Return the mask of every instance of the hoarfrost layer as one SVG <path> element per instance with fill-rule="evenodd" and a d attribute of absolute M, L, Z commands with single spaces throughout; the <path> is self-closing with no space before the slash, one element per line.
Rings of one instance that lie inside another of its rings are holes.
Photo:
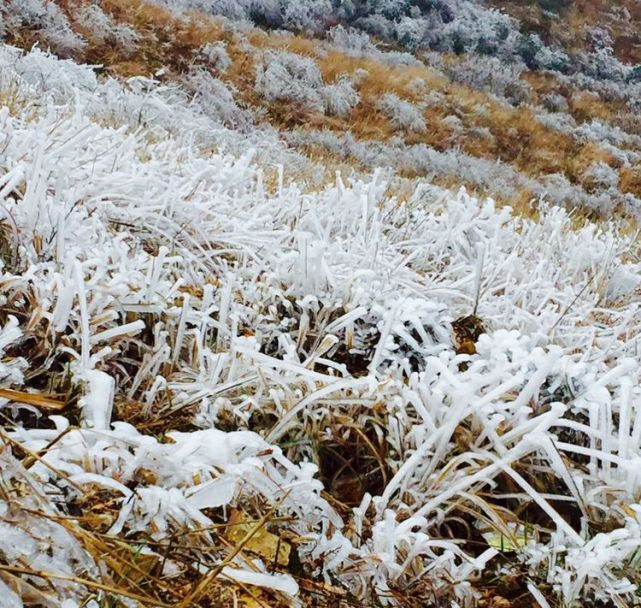
<path fill-rule="evenodd" d="M 28 388 L 53 370 L 69 375 L 78 399 L 80 427 L 58 415 L 46 426 L 19 424 L 2 429 L 3 441 L 42 455 L 27 467 L 7 450 L 1 454 L 3 482 L 27 484 L 33 490 L 0 505 L 1 526 L 23 519 L 0 537 L 0 548 L 9 559 L 63 575 L 52 588 L 40 588 L 50 605 L 79 606 L 89 591 L 65 577 L 96 578 L 104 568 L 54 516 L 92 485 L 118 495 L 119 512 L 108 533 L 129 535 L 144 530 L 161 539 L 178 530 L 211 527 L 211 511 L 252 503 L 291 517 L 286 529 L 301 538 L 300 559 L 314 574 L 352 590 L 364 601 L 390 601 L 390 590 L 408 589 L 424 580 L 447 583 L 458 605 L 470 605 L 477 594 L 471 580 L 496 566 L 500 551 L 491 543 L 475 556 L 445 530 L 464 508 L 474 526 L 510 537 L 518 524 L 498 503 L 518 499 L 540 515 L 511 567 L 528 571 L 535 600 L 538 584 L 550 584 L 564 602 L 612 598 L 631 603 L 635 588 L 625 575 L 641 545 L 640 511 L 641 403 L 638 352 L 639 253 L 635 239 L 613 223 L 575 229 L 566 210 L 542 207 L 538 223 L 511 216 L 511 210 L 421 184 L 406 201 L 394 199 L 379 173 L 362 182 L 337 180 L 320 191 L 304 192 L 295 184 L 286 185 L 281 165 L 275 186 L 265 182 L 266 154 L 237 156 L 213 152 L 211 133 L 225 134 L 207 114 L 187 105 L 181 91 L 142 80 L 97 82 L 91 68 L 55 60 L 36 49 L 26 56 L 3 47 L 3 91 L 17 91 L 11 107 L 0 109 L 0 184 L 5 242 L 2 282 L 1 385 Z M 351 423 L 376 430 L 387 451 L 382 467 L 390 473 L 378 495 L 363 494 L 361 505 L 340 514 L 323 493 L 310 435 L 320 442 Z M 237 557 L 223 573 L 228 578 L 277 590 L 294 602 L 299 589 L 290 574 L 272 574 L 262 560 Z M 451 321 L 473 311 L 478 290 L 478 313 L 490 330 L 479 339 L 475 355 L 457 354 L 451 338 Z M 143 422 L 167 419 L 190 410 L 201 431 L 164 430 L 161 441 Z M 141 428 L 116 418 L 118 405 L 133 402 L 141 407 Z M 538 489 L 537 476 L 543 465 L 557 488 L 554 494 Z M 26 410 L 4 400 L 4 413 L 20 421 Z M 268 148 L 276 162 L 289 158 L 281 144 Z M 578 520 L 568 522 L 558 504 L 571 503 Z M 130 123 L 131 109 L 145 119 Z M 146 481 L 130 489 L 143 470 Z M 22 601 L 7 590 L 14 606 Z"/>

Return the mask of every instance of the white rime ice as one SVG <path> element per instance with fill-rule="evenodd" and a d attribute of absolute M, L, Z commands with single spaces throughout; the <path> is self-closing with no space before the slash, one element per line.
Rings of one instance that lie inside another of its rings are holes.
<path fill-rule="evenodd" d="M 19 443 L 35 454 L 56 440 L 28 469 L 5 448 L 0 454 L 2 484 L 19 483 L 31 491 L 0 500 L 0 551 L 9 562 L 98 581 L 102 567 L 55 518 L 36 517 L 35 512 L 59 514 L 69 500 L 95 484 L 118 496 L 119 512 L 110 534 L 145 532 L 162 539 L 177 529 L 210 527 L 209 509 L 224 510 L 253 501 L 289 517 L 286 527 L 300 539 L 299 558 L 323 580 L 346 586 L 363 601 L 393 602 L 389 589 L 408 589 L 421 580 L 453 585 L 457 606 L 472 605 L 476 592 L 471 580 L 497 565 L 498 550 L 490 545 L 474 556 L 446 533 L 446 524 L 462 503 L 474 525 L 509 534 L 508 515 L 488 503 L 492 490 L 528 504 L 546 523 L 532 532 L 512 561 L 530 574 L 529 593 L 542 606 L 546 601 L 536 584 L 545 583 L 566 603 L 607 599 L 631 606 L 636 597 L 625 571 L 638 566 L 641 532 L 641 401 L 639 351 L 639 251 L 635 236 L 614 222 L 576 228 L 565 209 L 542 207 L 537 222 L 513 216 L 510 209 L 422 184 L 406 199 L 397 199 L 381 173 L 361 179 L 338 178 L 322 190 L 307 192 L 261 156 L 219 154 L 230 136 L 178 90 L 143 79 L 98 81 L 91 68 L 57 60 L 37 49 L 25 55 L 7 46 L 0 48 L 1 96 L 12 103 L 0 109 L 0 209 L 4 242 L 1 305 L 11 312 L 0 331 L 0 387 L 18 389 L 53 368 L 68 376 L 79 397 L 80 427 L 59 415 L 41 429 L 11 424 L 1 431 L 4 445 Z M 373 425 L 387 447 L 384 466 L 391 472 L 379 496 L 365 495 L 359 507 L 341 515 L 324 494 L 308 436 L 325 437 L 343 420 Z M 114 417 L 116 403 L 137 402 L 148 418 L 195 410 L 198 432 L 169 432 L 163 439 Z M 282 55 L 269 57 L 264 71 L 277 70 L 291 88 L 269 94 L 304 97 L 312 105 L 323 105 L 322 84 L 307 66 Z M 294 603 L 299 588 L 291 574 L 274 574 L 261 561 L 234 561 L 221 572 L 228 579 L 277 590 Z M 473 355 L 455 354 L 450 322 L 473 309 L 478 285 L 478 314 L 488 326 Z M 59 579 L 41 590 L 50 606 L 79 607 L 89 592 L 81 585 Z M 23 605 L 0 576 L 2 605 Z M 47 359 L 29 360 L 34 339 L 47 347 Z M 19 404 L 1 400 L 2 413 L 19 418 Z M 132 490 L 129 483 L 144 469 L 150 480 Z M 568 521 L 561 506 L 569 502 L 581 521 Z M 263 178 L 267 171 L 280 172 L 276 188 Z M 359 371 L 352 368 L 347 351 L 366 363 Z M 546 491 L 536 485 L 540 471 L 549 478 Z M 333 111 L 353 103 L 348 96 Z"/>

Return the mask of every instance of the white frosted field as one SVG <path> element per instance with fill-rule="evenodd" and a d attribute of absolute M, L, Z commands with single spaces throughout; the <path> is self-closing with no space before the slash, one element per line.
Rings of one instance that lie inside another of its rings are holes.
<path fill-rule="evenodd" d="M 532 604 L 546 608 L 549 590 L 568 606 L 602 600 L 629 607 L 639 598 L 627 574 L 640 566 L 641 524 L 640 253 L 636 230 L 622 220 L 579 225 L 565 209 L 541 206 L 537 221 L 514 216 L 510 209 L 417 181 L 415 191 L 398 198 L 385 170 L 351 180 L 339 176 L 321 188 L 296 185 L 291 167 L 297 157 L 277 140 L 222 129 L 179 89 L 149 80 L 97 80 L 92 68 L 58 60 L 37 49 L 26 54 L 3 45 L 0 56 L 0 208 L 2 232 L 0 388 L 27 392 L 65 385 L 76 406 L 58 413 L 2 398 L 0 551 L 12 568 L 0 569 L 0 595 L 6 608 L 30 605 L 16 582 L 22 568 L 35 602 L 52 607 L 102 606 L 109 591 L 89 584 L 110 577 L 108 564 L 92 553 L 65 506 L 91 488 L 105 488 L 115 512 L 104 533 L 126 540 L 144 532 L 157 541 L 198 528 L 200 548 L 211 545 L 213 563 L 191 565 L 205 575 L 220 562 L 218 577 L 273 592 L 286 605 L 303 605 L 297 574 L 242 550 L 232 559 L 210 528 L 233 509 L 244 508 L 282 519 L 270 529 L 287 533 L 307 575 L 323 584 L 348 589 L 362 605 L 398 605 L 398 594 L 424 585 L 447 588 L 448 606 L 472 606 L 479 593 L 475 582 L 495 571 L 519 574 Z M 343 505 L 326 493 L 318 473 L 317 446 L 357 432 L 365 434 L 381 477 L 376 496 L 366 491 L 359 506 Z M 487 329 L 472 354 L 456 354 L 451 323 L 475 310 Z M 123 421 L 118 414 L 131 403 L 153 424 L 149 428 Z M 166 559 L 158 575 L 169 581 L 187 566 Z M 193 413 L 194 428 L 172 427 L 186 411 Z M 132 592 L 122 605 L 145 605 Z"/>

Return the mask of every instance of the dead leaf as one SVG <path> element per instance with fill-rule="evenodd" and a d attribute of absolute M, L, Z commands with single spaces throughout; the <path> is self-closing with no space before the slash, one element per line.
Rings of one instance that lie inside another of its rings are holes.
<path fill-rule="evenodd" d="M 245 545 L 245 549 L 258 555 L 267 562 L 284 566 L 288 566 L 291 550 L 291 545 L 287 542 L 263 527 L 254 534 Z M 232 513 L 229 523 L 230 525 L 227 531 L 226 537 L 230 542 L 237 543 L 241 542 L 250 531 L 256 526 L 257 520 L 250 518 L 243 512 L 237 510 Z"/>

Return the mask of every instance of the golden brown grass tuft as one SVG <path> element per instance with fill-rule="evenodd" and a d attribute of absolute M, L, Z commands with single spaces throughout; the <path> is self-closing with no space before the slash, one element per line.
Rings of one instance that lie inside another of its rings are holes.
<path fill-rule="evenodd" d="M 641 198 L 641 164 L 637 164 L 636 166 L 621 168 L 619 175 L 620 179 L 619 188 L 623 193 L 628 193 L 632 194 L 638 198 Z"/>

